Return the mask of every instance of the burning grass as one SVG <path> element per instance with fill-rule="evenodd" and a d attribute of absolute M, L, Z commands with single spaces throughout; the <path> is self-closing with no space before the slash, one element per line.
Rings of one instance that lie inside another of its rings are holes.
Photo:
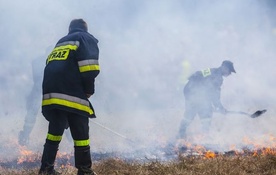
<path fill-rule="evenodd" d="M 252 154 L 238 154 L 234 153 L 222 154 L 214 154 L 210 157 L 206 154 L 202 156 L 187 156 L 179 155 L 176 160 L 166 161 L 162 161 L 154 160 L 141 162 L 141 161 L 124 160 L 119 158 L 107 158 L 103 160 L 95 162 L 93 165 L 94 170 L 100 175 L 187 175 L 250 175 L 272 175 L 276 174 L 276 154 L 265 154 L 256 152 L 252 152 Z M 14 167 L 5 167 L 3 162 L 0 167 L 0 175 L 28 175 L 37 174 L 39 166 L 25 168 L 28 166 Z M 57 170 L 63 174 L 70 175 L 76 174 L 76 169 L 70 165 L 57 166 Z"/>

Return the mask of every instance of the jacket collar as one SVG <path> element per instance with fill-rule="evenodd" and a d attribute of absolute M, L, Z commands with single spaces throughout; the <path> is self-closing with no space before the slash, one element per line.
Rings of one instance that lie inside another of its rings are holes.
<path fill-rule="evenodd" d="M 68 34 L 74 33 L 77 32 L 87 32 L 84 30 L 79 28 L 75 28 L 75 29 L 70 30 Z"/>

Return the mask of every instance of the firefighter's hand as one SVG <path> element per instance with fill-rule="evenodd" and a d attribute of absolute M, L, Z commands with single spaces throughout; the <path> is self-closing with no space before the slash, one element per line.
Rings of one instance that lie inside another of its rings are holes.
<path fill-rule="evenodd" d="M 220 108 L 219 107 L 218 112 L 225 115 L 225 113 L 226 115 L 228 111 L 224 108 L 222 108 L 224 107 Z"/>
<path fill-rule="evenodd" d="M 89 98 L 90 98 L 92 94 L 86 94 L 86 97 Z"/>

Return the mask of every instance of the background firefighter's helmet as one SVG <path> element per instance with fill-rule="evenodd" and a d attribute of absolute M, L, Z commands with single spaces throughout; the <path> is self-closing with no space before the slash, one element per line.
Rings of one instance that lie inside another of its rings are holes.
<path fill-rule="evenodd" d="M 232 62 L 228 60 L 224 60 L 226 61 L 223 61 L 221 66 L 223 66 L 229 68 L 230 71 L 236 73 L 236 71 L 235 70 Z"/>

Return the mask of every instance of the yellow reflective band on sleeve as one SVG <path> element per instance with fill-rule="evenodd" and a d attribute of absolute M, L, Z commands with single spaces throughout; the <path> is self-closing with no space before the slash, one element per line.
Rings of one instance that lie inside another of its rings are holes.
<path fill-rule="evenodd" d="M 203 76 L 203 77 L 207 77 L 207 76 L 211 75 L 211 71 L 210 68 L 206 69 L 201 71 Z"/>
<path fill-rule="evenodd" d="M 98 65 L 85 65 L 87 66 L 83 66 L 79 67 L 80 72 L 84 72 L 91 71 L 100 70 L 100 66 Z"/>
<path fill-rule="evenodd" d="M 90 142 L 89 138 L 88 140 L 74 140 L 74 146 L 89 146 Z"/>
<path fill-rule="evenodd" d="M 48 133 L 47 135 L 47 139 L 53 141 L 61 141 L 62 140 L 62 136 L 56 136 Z"/>
<path fill-rule="evenodd" d="M 66 106 L 72 108 L 78 109 L 79 110 L 84 111 L 90 114 L 91 116 L 94 113 L 92 109 L 88 106 L 85 106 L 85 105 L 70 101 L 62 99 L 56 98 L 52 98 L 48 99 L 43 99 L 42 104 L 42 106 L 48 105 L 52 105 L 54 104 Z"/>
<path fill-rule="evenodd" d="M 79 71 L 82 72 L 92 71 L 96 71 L 100 70 L 99 61 L 95 59 L 86 59 L 88 60 L 83 60 L 78 62 L 79 67 Z"/>

